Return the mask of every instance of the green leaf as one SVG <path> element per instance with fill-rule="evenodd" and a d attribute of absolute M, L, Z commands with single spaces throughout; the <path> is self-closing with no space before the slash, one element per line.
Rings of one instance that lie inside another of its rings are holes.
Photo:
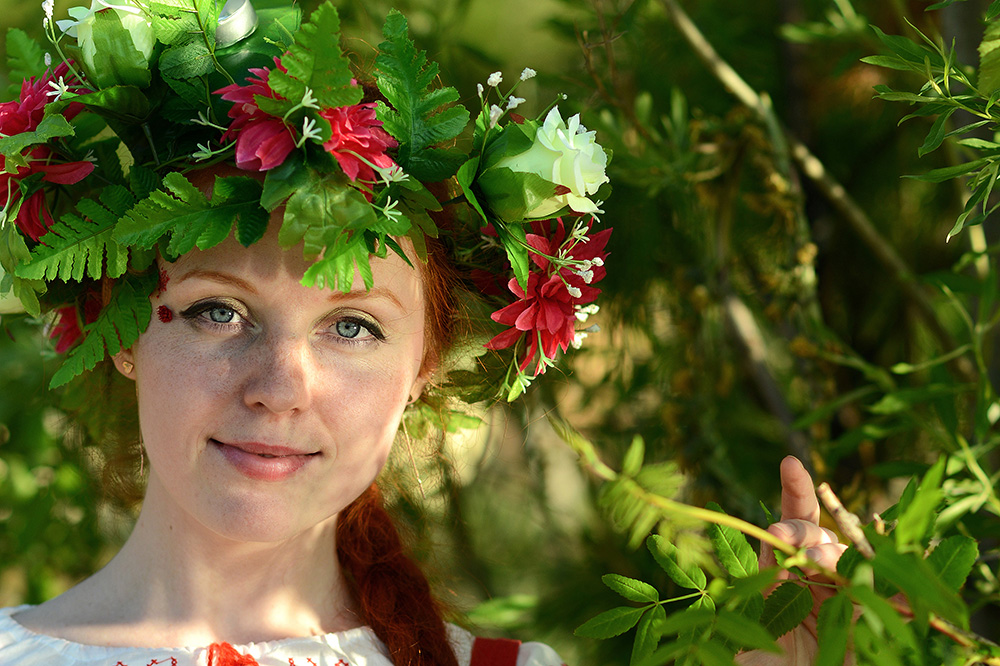
<path fill-rule="evenodd" d="M 813 602 L 812 594 L 807 586 L 793 581 L 786 581 L 780 585 L 765 599 L 764 608 L 760 621 L 773 637 L 778 638 L 799 625 L 812 612 Z"/>
<path fill-rule="evenodd" d="M 657 590 L 652 586 L 642 581 L 615 574 L 607 574 L 602 577 L 602 581 L 611 589 L 626 599 L 637 602 L 650 602 L 654 603 L 659 601 L 659 596 Z"/>
<path fill-rule="evenodd" d="M 361 87 L 352 83 L 353 76 L 348 59 L 339 48 L 340 24 L 338 13 L 331 3 L 325 1 L 312 14 L 295 35 L 295 42 L 281 59 L 281 64 L 287 69 L 287 73 L 275 68 L 269 75 L 269 85 L 274 92 L 295 104 L 299 103 L 310 89 L 320 108 L 331 108 L 356 104 L 361 101 L 363 94 Z"/>
<path fill-rule="evenodd" d="M 111 278 L 118 278 L 125 272 L 128 262 L 128 249 L 112 239 L 112 232 L 120 217 L 135 204 L 135 199 L 126 188 L 112 184 L 102 191 L 99 202 L 87 198 L 78 204 L 76 210 L 87 219 L 67 213 L 42 236 L 41 243 L 33 249 L 31 261 L 18 267 L 17 275 L 24 278 L 49 280 L 80 281 L 85 276 L 97 281 L 105 274 Z"/>
<path fill-rule="evenodd" d="M 660 566 L 676 584 L 689 589 L 704 590 L 706 585 L 706 575 L 697 565 L 692 564 L 685 568 L 681 567 L 678 561 L 678 548 L 659 535 L 651 535 L 646 542 L 647 548 Z"/>
<path fill-rule="evenodd" d="M 897 547 L 901 550 L 912 548 L 923 552 L 923 543 L 929 528 L 933 523 L 935 516 L 935 512 L 943 496 L 940 486 L 944 473 L 947 458 L 942 455 L 924 476 L 913 500 L 900 516 L 896 527 L 893 533 Z"/>
<path fill-rule="evenodd" d="M 644 442 L 641 436 L 635 435 L 623 460 L 622 467 L 622 475 L 630 477 L 634 477 L 640 472 L 644 459 L 645 449 Z"/>
<path fill-rule="evenodd" d="M 196 247 L 205 250 L 227 238 L 235 222 L 246 226 L 250 230 L 244 238 L 254 237 L 261 224 L 266 224 L 267 212 L 259 205 L 261 186 L 255 179 L 243 177 L 217 178 L 211 201 L 181 174 L 174 172 L 164 178 L 163 187 L 141 201 L 124 216 L 115 229 L 113 236 L 120 244 L 151 249 L 164 238 L 170 238 L 167 248 L 168 257 L 177 257 Z"/>
<path fill-rule="evenodd" d="M 45 72 L 44 52 L 40 45 L 19 28 L 12 28 L 7 31 L 6 39 L 7 71 L 10 84 L 8 91 L 8 98 L 18 98 L 20 91 L 20 85 L 23 80 L 36 76 L 40 76 Z"/>
<path fill-rule="evenodd" d="M 574 635 L 588 638 L 605 639 L 617 636 L 633 628 L 639 621 L 642 615 L 647 611 L 648 607 L 637 608 L 631 607 L 618 607 L 602 613 L 589 620 L 575 630 Z"/>
<path fill-rule="evenodd" d="M 494 227 L 510 261 L 513 273 L 522 289 L 527 289 L 529 267 L 528 246 L 524 226 L 520 224 L 508 225 L 498 220 L 494 222 Z"/>
<path fill-rule="evenodd" d="M 990 21 L 997 17 L 1000 13 L 1000 0 L 993 0 L 988 9 L 986 13 L 985 20 Z"/>
<path fill-rule="evenodd" d="M 126 274 L 114 287 L 109 303 L 102 309 L 96 321 L 86 326 L 82 343 L 72 349 L 51 379 L 50 388 L 58 388 L 85 371 L 93 369 L 106 355 L 112 356 L 122 350 L 131 347 L 148 325 L 152 314 L 152 307 L 149 297 L 158 284 L 158 276 L 154 270 L 141 275 Z"/>
<path fill-rule="evenodd" d="M 739 578 L 747 577 L 758 572 L 758 565 L 756 555 L 743 534 L 732 527 L 718 525 L 710 522 L 707 526 L 707 531 L 717 556 L 725 569 L 733 576 Z M 725 513 L 716 503 L 710 503 L 707 507 L 720 513 Z"/>
<path fill-rule="evenodd" d="M 468 124 L 470 113 L 462 106 L 447 106 L 459 100 L 458 92 L 452 87 L 433 88 L 439 69 L 436 63 L 429 62 L 425 52 L 417 50 L 409 37 L 407 21 L 401 13 L 393 9 L 387 17 L 383 29 L 384 42 L 379 45 L 379 54 L 376 60 L 376 76 L 379 89 L 388 101 L 389 106 L 380 105 L 377 110 L 378 119 L 382 121 L 384 129 L 401 143 L 396 162 L 417 180 L 429 182 L 444 180 L 454 174 L 467 158 L 460 150 L 436 148 L 432 147 L 451 140 L 459 136 Z"/>
<path fill-rule="evenodd" d="M 57 114 L 44 116 L 34 131 L 24 132 L 0 138 L 0 155 L 7 157 L 18 155 L 26 148 L 33 145 L 46 143 L 52 139 L 74 135 L 74 129 L 64 116 Z"/>
<path fill-rule="evenodd" d="M 672 635 L 685 633 L 696 629 L 710 626 L 714 622 L 716 615 L 714 610 L 706 608 L 696 608 L 692 606 L 682 612 L 676 612 L 669 615 L 659 628 L 661 635 Z"/>
<path fill-rule="evenodd" d="M 657 604 L 648 612 L 642 616 L 637 626 L 635 638 L 629 664 L 635 666 L 653 654 L 659 642 L 660 636 L 658 625 L 666 620 L 666 612 L 662 605 Z"/>
<path fill-rule="evenodd" d="M 932 67 L 944 67 L 944 61 L 940 54 L 907 38 L 894 35 L 888 35 L 875 26 L 871 26 L 880 40 L 894 53 L 902 59 L 912 63 L 920 65 L 923 71 L 925 60 L 929 60 Z"/>
<path fill-rule="evenodd" d="M 894 549 L 892 541 L 886 537 L 875 535 L 870 538 L 877 553 L 871 563 L 875 573 L 902 590 L 918 614 L 921 608 L 926 608 L 952 623 L 964 628 L 968 627 L 968 608 L 955 593 L 952 589 L 942 582 L 931 567 L 920 554 L 913 552 L 899 552 Z"/>
<path fill-rule="evenodd" d="M 781 652 L 776 643 L 770 629 L 739 614 L 723 609 L 718 614 L 716 621 L 716 628 L 717 632 L 742 648 L 763 650 L 773 652 Z"/>
<path fill-rule="evenodd" d="M 918 156 L 921 157 L 937 149 L 943 141 L 947 133 L 948 129 L 947 122 L 956 109 L 955 106 L 938 115 L 933 123 L 923 144 L 918 150 Z"/>
<path fill-rule="evenodd" d="M 984 97 L 988 97 L 1000 88 L 1000 37 L 1000 21 L 990 21 L 986 26 L 982 40 L 978 48 L 980 59 L 978 74 L 977 88 Z"/>
<path fill-rule="evenodd" d="M 164 77 L 181 80 L 207 75 L 216 69 L 212 53 L 203 40 L 194 40 L 185 44 L 169 48 L 164 51 L 159 60 L 159 68 Z"/>
<path fill-rule="evenodd" d="M 861 585 L 854 585 L 847 589 L 847 593 L 851 596 L 852 600 L 862 606 L 861 616 L 867 625 L 873 628 L 876 634 L 882 637 L 890 636 L 894 644 L 915 652 L 917 648 L 917 641 L 910 623 L 904 620 L 891 604 L 876 594 L 871 588 Z M 860 625 L 854 630 L 861 629 Z"/>
<path fill-rule="evenodd" d="M 903 177 L 932 183 L 940 183 L 969 173 L 985 165 L 990 160 L 987 158 L 982 158 L 962 164 L 932 170 L 923 174 L 911 175 L 906 175 Z"/>
<path fill-rule="evenodd" d="M 94 48 L 92 68 L 84 58 L 77 61 L 85 69 L 89 81 L 102 89 L 120 85 L 144 87 L 150 85 L 151 75 L 148 61 L 136 47 L 129 31 L 125 29 L 116 11 L 98 11 L 93 14 L 92 36 Z"/>
<path fill-rule="evenodd" d="M 849 597 L 845 594 L 838 594 L 822 602 L 817 621 L 818 643 L 818 652 L 814 666 L 843 666 L 847 650 L 850 630 L 853 614 L 853 606 Z"/>
<path fill-rule="evenodd" d="M 927 562 L 938 575 L 943 583 L 955 592 L 959 591 L 970 574 L 979 554 L 978 544 L 975 539 L 962 535 L 955 535 L 942 540 L 935 548 L 927 558 Z"/>

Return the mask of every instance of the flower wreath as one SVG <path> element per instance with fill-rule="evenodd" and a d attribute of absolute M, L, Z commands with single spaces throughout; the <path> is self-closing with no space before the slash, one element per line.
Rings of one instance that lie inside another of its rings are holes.
<path fill-rule="evenodd" d="M 159 288 L 155 257 L 173 260 L 192 249 L 213 247 L 231 234 L 246 247 L 263 236 L 271 210 L 285 206 L 278 241 L 287 248 L 300 243 L 310 264 L 302 284 L 349 290 L 356 269 L 371 288 L 370 254 L 403 253 L 395 238 L 409 237 L 420 260 L 426 260 L 426 237 L 441 237 L 457 261 L 467 263 L 480 284 L 468 286 L 503 329 L 482 347 L 504 353 L 480 354 L 479 371 L 453 370 L 446 381 L 468 400 L 499 394 L 513 400 L 563 352 L 587 334 L 576 327 L 595 311 L 609 231 L 591 231 L 607 192 L 607 154 L 575 115 L 565 121 L 555 106 L 534 121 L 517 115 L 516 88 L 536 73 L 527 68 L 505 94 L 499 71 L 478 89 L 481 110 L 474 125 L 470 151 L 454 147 L 471 119 L 455 88 L 435 86 L 439 69 L 410 40 L 405 16 L 393 10 L 386 19 L 374 67 L 375 93 L 367 95 L 338 44 L 340 28 L 337 10 L 327 1 L 304 22 L 299 9 L 258 0 L 256 10 L 245 0 L 165 0 L 92 0 L 92 7 L 69 9 L 70 20 L 53 22 L 53 0 L 43 0 L 44 26 L 59 63 L 19 29 L 8 32 L 8 63 L 17 100 L 0 104 L 0 293 L 35 317 L 51 312 L 49 332 L 66 359 L 51 379 L 53 388 L 67 383 L 136 340 L 152 318 L 149 296 Z M 223 160 L 266 175 L 217 177 L 210 199 L 187 179 L 185 172 Z M 440 229 L 430 213 L 453 206 L 453 228 Z M 444 204 L 424 184 L 449 195 Z"/>

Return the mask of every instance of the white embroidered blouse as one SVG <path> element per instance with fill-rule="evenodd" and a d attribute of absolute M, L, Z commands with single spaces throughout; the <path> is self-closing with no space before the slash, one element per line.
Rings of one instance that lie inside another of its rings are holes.
<path fill-rule="evenodd" d="M 77 643 L 31 631 L 17 622 L 12 616 L 28 606 L 0 608 L 0 666 L 207 666 L 207 648 L 139 648 L 98 646 Z M 385 646 L 367 626 L 341 632 L 310 637 L 293 638 L 235 646 L 240 653 L 254 657 L 261 666 L 393 666 Z M 525 643 L 520 646 L 516 666 L 562 666 L 563 662 L 551 648 L 541 643 Z M 451 624 L 449 635 L 459 666 L 469 666 L 474 637 L 468 632 Z"/>

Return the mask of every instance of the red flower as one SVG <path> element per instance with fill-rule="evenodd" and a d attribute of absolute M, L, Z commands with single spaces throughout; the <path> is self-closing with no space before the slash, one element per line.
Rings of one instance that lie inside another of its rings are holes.
<path fill-rule="evenodd" d="M 324 149 L 334 156 L 347 176 L 353 181 L 360 180 L 371 183 L 376 180 L 374 170 L 364 160 L 383 168 L 389 168 L 396 163 L 384 152 L 398 145 L 394 138 L 382 129 L 382 122 L 376 119 L 375 104 L 366 103 L 321 110 L 320 115 L 331 123 L 332 131 L 331 139 L 323 144 Z"/>
<path fill-rule="evenodd" d="M 228 101 L 235 102 L 227 114 L 234 120 L 223 137 L 224 141 L 236 138 L 236 164 L 239 169 L 265 171 L 280 166 L 295 147 L 295 139 L 291 129 L 281 119 L 260 110 L 255 100 L 255 96 L 280 99 L 270 88 L 268 82 L 270 70 L 266 68 L 251 68 L 250 72 L 258 78 L 249 77 L 245 80 L 251 84 L 245 87 L 235 83 L 215 91 Z M 280 63 L 280 58 L 274 57 L 275 64 L 282 72 L 287 71 Z"/>
<path fill-rule="evenodd" d="M 55 352 L 63 353 L 75 345 L 81 337 L 82 331 L 76 307 L 72 305 L 57 309 L 57 321 L 49 333 L 49 339 L 55 339 Z M 101 302 L 95 293 L 89 293 L 84 297 L 83 312 L 84 317 L 83 326 L 89 324 L 96 320 L 102 308 Z"/>
<path fill-rule="evenodd" d="M 0 206 L 14 207 L 23 194 L 19 182 L 35 174 L 41 174 L 41 181 L 65 185 L 77 183 L 93 171 L 94 165 L 89 162 L 58 163 L 52 149 L 44 145 L 38 145 L 26 150 L 21 156 L 28 166 L 14 166 L 10 174 L 6 158 L 0 155 Z M 54 72 L 48 72 L 38 80 L 34 78 L 23 80 L 19 100 L 0 104 L 0 135 L 11 136 L 35 130 L 44 117 L 45 107 L 52 99 L 55 89 L 48 84 L 64 78 L 70 72 L 66 63 L 61 63 Z M 39 189 L 30 194 L 21 204 L 15 223 L 22 233 L 37 241 L 54 222 L 45 204 L 43 191 Z M 84 108 L 80 103 L 71 103 L 62 114 L 70 120 Z M 81 88 L 71 88 L 75 92 L 81 92 Z"/>
<path fill-rule="evenodd" d="M 519 367 L 523 372 L 534 362 L 533 375 L 542 374 L 545 369 L 544 358 L 553 359 L 558 349 L 565 351 L 574 342 L 576 314 L 579 308 L 595 300 L 601 290 L 591 286 L 607 275 L 603 263 L 608 254 L 603 252 L 612 229 L 590 235 L 585 242 L 571 238 L 567 240 L 563 222 L 559 220 L 554 231 L 549 232 L 550 222 L 531 224 L 537 233 L 527 235 L 527 242 L 541 254 L 529 253 L 537 269 L 529 272 L 527 288 L 522 290 L 516 279 L 511 279 L 507 286 L 519 300 L 491 314 L 493 321 L 512 327 L 493 338 L 485 347 L 496 350 L 510 347 L 526 336 L 527 349 Z M 546 257 L 560 255 L 577 262 L 590 262 L 585 270 L 578 265 L 558 267 Z"/>

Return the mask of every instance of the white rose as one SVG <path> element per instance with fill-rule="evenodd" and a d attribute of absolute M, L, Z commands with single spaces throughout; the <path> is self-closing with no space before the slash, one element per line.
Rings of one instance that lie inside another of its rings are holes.
<path fill-rule="evenodd" d="M 57 21 L 57 26 L 68 35 L 77 39 L 84 63 L 92 72 L 96 48 L 93 37 L 93 28 L 96 13 L 105 10 L 114 10 L 122 25 L 128 33 L 135 48 L 147 62 L 151 56 L 155 45 L 155 38 L 151 24 L 138 6 L 129 0 L 121 0 L 117 2 L 108 2 L 104 0 L 92 0 L 91 8 L 73 7 L 68 10 L 71 19 Z"/>
<path fill-rule="evenodd" d="M 564 122 L 558 109 L 554 107 L 548 114 L 537 132 L 532 146 L 525 152 L 499 160 L 495 166 L 504 167 L 516 172 L 533 173 L 557 185 L 569 189 L 567 193 L 543 201 L 525 215 L 527 219 L 544 219 L 568 205 L 574 212 L 584 214 L 598 212 L 598 206 L 588 198 L 596 193 L 601 185 L 609 181 L 605 171 L 607 164 L 607 155 L 595 139 L 595 132 L 586 130 L 580 123 L 579 115 L 575 115 Z"/>

